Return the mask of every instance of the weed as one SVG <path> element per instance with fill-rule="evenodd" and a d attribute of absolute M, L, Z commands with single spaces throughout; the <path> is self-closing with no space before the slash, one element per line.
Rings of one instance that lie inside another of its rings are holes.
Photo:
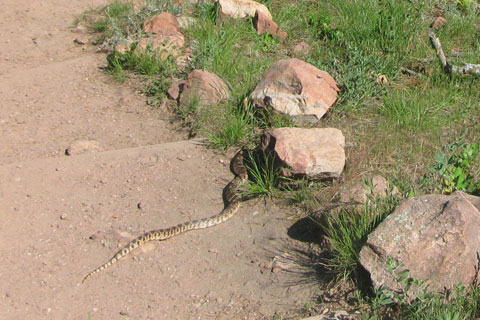
<path fill-rule="evenodd" d="M 395 277 L 394 281 L 400 289 L 392 289 L 386 286 L 382 286 L 374 290 L 374 294 L 373 298 L 369 299 L 370 304 L 369 310 L 365 310 L 365 315 L 370 319 L 384 319 L 387 312 L 393 308 L 398 319 L 427 319 L 460 320 L 472 319 L 478 316 L 480 309 L 480 288 L 474 284 L 469 286 L 461 284 L 457 284 L 452 290 L 448 290 L 443 293 L 436 293 L 429 289 L 426 281 L 409 276 L 409 270 L 404 269 L 404 266 L 391 259 L 387 259 L 387 266 L 389 273 Z"/>
<path fill-rule="evenodd" d="M 248 134 L 250 130 L 250 126 L 247 118 L 245 114 L 241 113 L 228 113 L 227 116 L 228 118 L 224 120 L 221 127 L 215 129 L 215 131 L 211 130 L 207 130 L 207 136 L 209 140 L 211 145 L 218 149 L 225 150 L 238 142 L 242 139 Z"/>
<path fill-rule="evenodd" d="M 246 166 L 249 172 L 250 180 L 246 185 L 248 195 L 253 197 L 262 196 L 270 198 L 274 197 L 279 192 L 278 187 L 280 180 L 280 170 L 278 166 L 275 166 L 275 157 L 273 153 L 255 152 L 247 151 Z"/>
<path fill-rule="evenodd" d="M 326 237 L 331 241 L 331 257 L 326 260 L 325 265 L 331 268 L 340 278 L 347 279 L 355 279 L 356 274 L 359 266 L 359 253 L 365 242 L 367 237 L 377 226 L 381 222 L 391 213 L 399 202 L 399 198 L 389 192 L 385 198 L 376 197 L 378 198 L 369 197 L 364 205 L 359 209 L 347 209 L 343 208 L 338 214 L 334 214 L 327 216 L 326 223 L 323 227 Z"/>
<path fill-rule="evenodd" d="M 435 158 L 435 164 L 430 167 L 430 173 L 424 177 L 424 184 L 434 185 L 433 188 L 438 189 L 443 193 L 449 194 L 455 191 L 464 191 L 470 193 L 479 193 L 480 189 L 480 168 L 476 173 L 472 172 L 478 158 L 479 150 L 479 143 L 468 144 L 460 141 L 456 141 L 448 144 L 443 150 L 438 152 Z"/>

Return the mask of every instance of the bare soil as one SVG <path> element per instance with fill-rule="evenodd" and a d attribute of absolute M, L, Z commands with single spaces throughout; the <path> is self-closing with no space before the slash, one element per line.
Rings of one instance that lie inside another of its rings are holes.
<path fill-rule="evenodd" d="M 300 263 L 292 248 L 308 251 L 307 244 L 291 238 L 292 226 L 297 219 L 295 209 L 259 199 L 247 201 L 232 219 L 214 228 L 190 232 L 163 242 L 152 242 L 81 284 L 82 278 L 90 271 L 108 260 L 122 245 L 140 233 L 215 214 L 223 208 L 222 189 L 233 176 L 229 170 L 230 153 L 224 155 L 216 153 L 193 141 L 184 141 L 184 134 L 176 132 L 168 120 L 171 116 L 167 111 L 155 110 L 145 104 L 145 97 L 135 90 L 114 82 L 97 67 L 105 64 L 105 56 L 96 52 L 94 46 L 73 44 L 76 35 L 70 31 L 73 19 L 87 9 L 101 5 L 103 0 L 81 1 L 51 0 L 39 2 L 21 0 L 5 3 L 0 14 L 0 37 L 2 44 L 0 60 L 0 225 L 0 319 L 272 319 L 276 313 L 287 318 L 297 318 L 304 305 L 312 301 L 318 291 L 315 279 L 309 278 L 308 256 Z M 102 151 L 66 157 L 63 150 L 78 139 L 91 139 L 100 142 Z"/>

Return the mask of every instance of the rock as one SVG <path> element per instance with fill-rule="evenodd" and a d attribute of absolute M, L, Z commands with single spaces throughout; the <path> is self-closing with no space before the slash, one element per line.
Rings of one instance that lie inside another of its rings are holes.
<path fill-rule="evenodd" d="M 378 196 L 379 197 L 386 197 L 388 191 L 390 187 L 389 183 L 384 177 L 377 175 L 372 178 L 373 191 L 369 189 L 371 188 L 366 184 L 364 180 L 358 181 L 351 187 L 340 192 L 340 202 L 345 203 L 350 202 L 354 202 L 365 203 L 367 200 L 367 196 L 371 194 L 374 198 Z M 398 194 L 399 192 L 397 188 L 393 186 L 392 194 Z"/>
<path fill-rule="evenodd" d="M 183 89 L 184 84 L 185 86 L 186 81 L 184 80 L 177 80 L 172 83 L 170 87 L 167 91 L 167 95 L 170 99 L 175 100 L 177 100 L 179 97 L 180 93 Z"/>
<path fill-rule="evenodd" d="M 144 33 L 150 33 L 168 35 L 173 35 L 179 32 L 180 26 L 175 16 L 167 12 L 162 12 L 144 21 L 143 28 Z"/>
<path fill-rule="evenodd" d="M 65 150 L 65 154 L 69 156 L 74 155 L 76 155 L 89 152 L 97 152 L 102 150 L 99 142 L 95 140 L 77 140 L 73 142 L 72 142 L 69 147 Z"/>
<path fill-rule="evenodd" d="M 305 41 L 301 41 L 295 45 L 293 49 L 293 53 L 297 55 L 305 55 L 309 53 L 311 49 L 310 45 L 306 42 Z"/>
<path fill-rule="evenodd" d="M 366 244 L 360 252 L 360 261 L 364 268 L 370 273 L 372 281 L 375 287 L 385 285 L 395 290 L 401 288 L 388 271 L 386 261 L 390 258 L 403 265 L 405 269 L 409 270 L 409 276 L 422 280 L 427 280 L 428 289 L 432 291 L 440 291 L 446 288 L 451 288 L 458 283 L 470 284 L 475 277 L 477 261 L 477 252 L 480 252 L 480 198 L 461 192 L 456 192 L 451 195 L 425 195 L 404 200 L 391 215 L 384 220 L 368 237 Z M 408 293 L 410 297 L 415 298 L 415 290 Z"/>
<path fill-rule="evenodd" d="M 129 40 L 127 41 L 122 41 L 116 44 L 114 48 L 114 50 L 118 52 L 119 53 L 124 54 L 129 51 L 133 42 L 134 41 Z"/>
<path fill-rule="evenodd" d="M 76 33 L 85 33 L 86 29 L 83 25 L 80 24 L 75 27 L 71 29 L 71 32 Z"/>
<path fill-rule="evenodd" d="M 304 175 L 311 179 L 330 178 L 338 178 L 342 172 L 345 164 L 345 154 L 344 150 L 345 138 L 340 130 L 333 128 L 277 128 L 266 131 L 262 138 L 262 150 L 274 150 L 277 158 L 291 169 L 290 175 Z M 286 171 L 284 175 L 289 175 Z"/>
<path fill-rule="evenodd" d="M 182 29 L 186 29 L 190 27 L 196 23 L 198 21 L 195 18 L 186 16 L 180 16 L 182 17 L 177 17 L 176 19 L 180 28 Z"/>
<path fill-rule="evenodd" d="M 434 21 L 431 26 L 432 28 L 437 30 L 441 28 L 446 24 L 447 20 L 443 17 L 439 16 Z"/>
<path fill-rule="evenodd" d="M 87 44 L 89 41 L 87 37 L 78 37 L 74 39 L 74 42 L 81 45 Z"/>
<path fill-rule="evenodd" d="M 268 9 L 265 5 L 259 3 L 251 0 L 216 0 L 220 8 L 219 9 L 220 17 L 224 17 L 226 16 L 231 17 L 235 19 L 247 17 L 254 17 L 257 10 L 262 13 L 266 16 L 272 21 L 272 16 Z"/>
<path fill-rule="evenodd" d="M 167 12 L 163 12 L 146 20 L 143 27 L 144 32 L 148 34 L 153 34 L 152 36 L 140 39 L 138 43 L 138 49 L 146 49 L 149 45 L 154 50 L 167 52 L 175 57 L 179 56 L 184 45 L 184 36 L 180 30 L 180 26 L 175 16 Z"/>
<path fill-rule="evenodd" d="M 296 58 L 280 60 L 272 65 L 265 73 L 262 79 L 250 96 L 253 104 L 258 107 L 267 108 L 272 108 L 281 113 L 312 122 L 318 121 L 336 101 L 339 89 L 334 79 L 326 72 L 318 69 L 312 65 Z"/>
<path fill-rule="evenodd" d="M 260 35 L 268 32 L 269 33 L 273 36 L 277 36 L 281 38 L 281 40 L 285 40 L 286 36 L 287 36 L 286 32 L 282 31 L 276 23 L 270 18 L 268 16 L 257 10 L 254 17 L 253 22 L 254 26 L 257 31 L 258 32 L 256 33 Z"/>
<path fill-rule="evenodd" d="M 193 70 L 188 76 L 183 87 L 183 91 L 180 94 L 179 101 L 181 105 L 186 105 L 193 99 L 198 99 L 199 106 L 215 105 L 222 102 L 225 102 L 230 96 L 228 87 L 222 79 L 216 75 L 207 71 L 201 70 Z"/>

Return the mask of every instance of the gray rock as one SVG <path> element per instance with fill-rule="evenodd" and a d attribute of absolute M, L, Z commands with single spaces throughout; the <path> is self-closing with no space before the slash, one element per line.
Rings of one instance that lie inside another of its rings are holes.
<path fill-rule="evenodd" d="M 402 288 L 388 271 L 386 260 L 391 259 L 403 265 L 405 269 L 409 270 L 409 276 L 422 280 L 427 280 L 429 290 L 440 291 L 445 288 L 452 288 L 456 283 L 470 284 L 476 275 L 477 254 L 480 250 L 480 198 L 461 192 L 457 192 L 451 195 L 426 195 L 404 200 L 393 213 L 382 222 L 368 237 L 367 243 L 360 252 L 360 261 L 364 268 L 370 273 L 372 281 L 375 287 L 385 285 L 393 289 Z M 408 292 L 411 297 L 415 297 L 415 292 Z"/>
<path fill-rule="evenodd" d="M 311 179 L 332 178 L 338 178 L 342 172 L 345 164 L 345 154 L 344 150 L 345 138 L 340 130 L 333 128 L 277 128 L 266 131 L 262 138 L 262 148 L 265 150 L 274 150 L 277 158 L 291 169 L 290 175 L 303 175 Z M 285 171 L 284 175 L 289 175 Z"/>
<path fill-rule="evenodd" d="M 335 81 L 327 72 L 320 70 L 308 63 L 295 58 L 289 59 L 282 59 L 273 64 L 265 73 L 262 80 L 258 84 L 250 97 L 254 105 L 265 109 L 272 108 L 278 112 L 312 122 L 317 122 L 337 100 L 339 89 Z"/>

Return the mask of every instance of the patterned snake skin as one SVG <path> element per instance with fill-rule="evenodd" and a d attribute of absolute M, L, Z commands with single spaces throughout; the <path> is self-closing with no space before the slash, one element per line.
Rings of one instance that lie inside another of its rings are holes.
<path fill-rule="evenodd" d="M 241 150 L 233 157 L 231 164 L 235 177 L 226 187 L 224 191 L 227 204 L 225 208 L 218 214 L 210 217 L 199 220 L 188 221 L 166 229 L 158 229 L 147 232 L 128 243 L 124 248 L 120 250 L 107 262 L 89 273 L 83 278 L 82 283 L 88 278 L 110 266 L 129 253 L 149 241 L 158 240 L 165 240 L 190 230 L 194 230 L 208 228 L 219 224 L 231 218 L 238 210 L 240 206 L 241 200 L 237 192 L 238 188 L 245 183 L 248 178 L 248 173 L 246 168 L 243 163 L 243 158 Z"/>

